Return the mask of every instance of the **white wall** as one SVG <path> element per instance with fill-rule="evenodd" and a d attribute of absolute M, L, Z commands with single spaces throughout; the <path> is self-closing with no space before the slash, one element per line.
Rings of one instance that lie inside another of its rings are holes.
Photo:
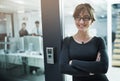
<path fill-rule="evenodd" d="M 6 30 L 6 22 L 2 21 L 1 23 L 0 21 L 0 34 L 3 33 L 7 33 Z"/>

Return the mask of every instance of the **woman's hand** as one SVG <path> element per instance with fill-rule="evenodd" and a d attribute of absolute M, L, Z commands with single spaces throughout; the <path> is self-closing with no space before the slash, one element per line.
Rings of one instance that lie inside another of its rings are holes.
<path fill-rule="evenodd" d="M 70 66 L 72 64 L 72 60 L 70 60 L 69 63 Z"/>
<path fill-rule="evenodd" d="M 96 62 L 97 60 L 99 62 L 101 58 L 101 56 L 99 55 L 101 55 L 99 51 L 96 58 Z"/>
<path fill-rule="evenodd" d="M 99 51 L 96 58 L 96 62 L 97 60 L 99 62 L 101 57 L 100 54 L 100 53 Z M 94 75 L 94 73 L 89 73 L 89 75 Z"/>

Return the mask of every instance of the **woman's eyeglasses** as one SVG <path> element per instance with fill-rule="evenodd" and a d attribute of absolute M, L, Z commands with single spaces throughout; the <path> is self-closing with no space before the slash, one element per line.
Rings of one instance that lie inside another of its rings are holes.
<path fill-rule="evenodd" d="M 79 17 L 79 16 L 75 19 L 78 21 L 80 21 L 82 19 L 84 21 L 90 21 L 91 18 L 92 20 L 92 18 L 88 16 L 83 17 Z"/>

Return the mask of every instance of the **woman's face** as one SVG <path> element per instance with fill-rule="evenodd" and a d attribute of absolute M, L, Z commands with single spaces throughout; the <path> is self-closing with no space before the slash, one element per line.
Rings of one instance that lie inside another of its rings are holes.
<path fill-rule="evenodd" d="M 90 15 L 87 10 L 80 12 L 78 17 L 76 18 L 75 19 L 75 23 L 79 31 L 87 31 L 92 22 L 92 18 L 91 20 Z"/>

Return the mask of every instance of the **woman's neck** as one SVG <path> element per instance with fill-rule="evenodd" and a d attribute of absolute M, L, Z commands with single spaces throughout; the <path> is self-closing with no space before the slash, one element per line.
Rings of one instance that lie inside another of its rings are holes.
<path fill-rule="evenodd" d="M 77 37 L 84 40 L 85 39 L 91 36 L 89 34 L 86 30 L 86 32 L 81 32 L 79 30 L 76 34 Z"/>
<path fill-rule="evenodd" d="M 86 43 L 87 42 L 92 38 L 89 34 L 88 32 L 80 32 L 78 31 L 73 37 L 75 41 L 79 42 L 77 43 L 82 43 L 82 42 Z"/>

